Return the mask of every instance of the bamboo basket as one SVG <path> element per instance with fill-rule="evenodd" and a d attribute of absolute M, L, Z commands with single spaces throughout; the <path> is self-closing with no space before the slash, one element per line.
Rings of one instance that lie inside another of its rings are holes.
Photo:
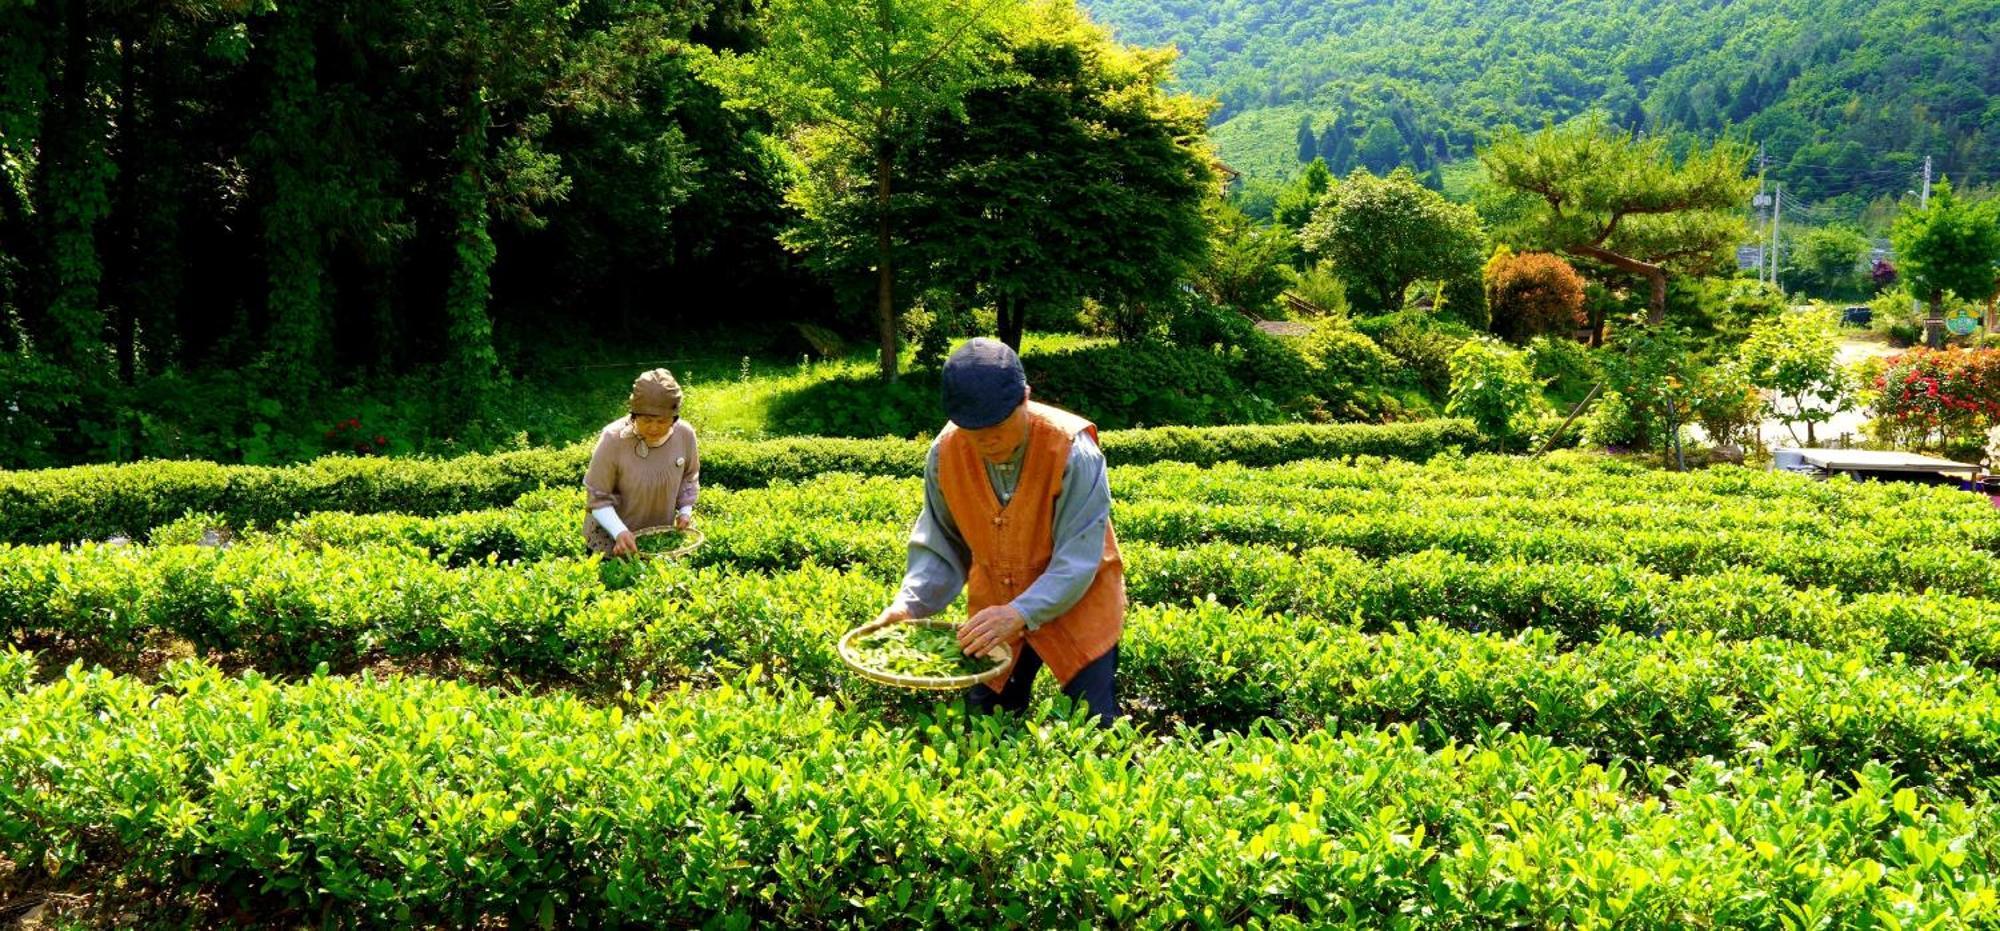
<path fill-rule="evenodd" d="M 1011 669 L 1014 657 L 1008 644 L 997 644 L 986 652 L 986 657 L 999 663 L 991 672 L 951 677 L 919 677 L 898 675 L 871 668 L 863 664 L 854 643 L 859 637 L 877 629 L 878 625 L 871 621 L 847 632 L 837 642 L 837 651 L 844 664 L 861 677 L 883 685 L 922 690 L 946 691 L 964 689 L 996 678 Z M 934 629 L 955 629 L 960 626 L 957 622 L 932 618 L 891 623 L 908 623 Z"/>
<path fill-rule="evenodd" d="M 680 533 L 688 538 L 684 544 L 672 550 L 652 553 L 642 551 L 636 555 L 640 558 L 670 560 L 680 559 L 692 553 L 705 542 L 705 534 L 697 528 L 690 528 L 685 531 L 679 531 L 670 525 L 662 525 L 632 532 L 636 540 L 652 536 Z"/>

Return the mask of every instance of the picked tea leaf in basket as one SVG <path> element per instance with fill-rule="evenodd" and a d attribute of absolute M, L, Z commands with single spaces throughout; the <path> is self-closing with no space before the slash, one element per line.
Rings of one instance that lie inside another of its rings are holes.
<path fill-rule="evenodd" d="M 996 645 L 980 656 L 966 656 L 957 642 L 957 622 L 928 619 L 877 625 L 871 623 L 847 632 L 837 644 L 842 661 L 862 677 L 883 684 L 908 688 L 943 690 L 966 688 L 993 677 L 1006 669 L 1012 662 L 1012 651 L 1004 644 Z"/>

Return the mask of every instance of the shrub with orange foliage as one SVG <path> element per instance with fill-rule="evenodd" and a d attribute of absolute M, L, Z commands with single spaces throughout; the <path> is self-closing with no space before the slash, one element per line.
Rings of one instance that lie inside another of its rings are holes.
<path fill-rule="evenodd" d="M 1493 332 L 1510 342 L 1524 344 L 1535 336 L 1549 333 L 1566 334 L 1586 324 L 1584 280 L 1568 263 L 1553 254 L 1535 252 L 1508 254 L 1496 254 L 1486 268 L 1485 278 Z"/>

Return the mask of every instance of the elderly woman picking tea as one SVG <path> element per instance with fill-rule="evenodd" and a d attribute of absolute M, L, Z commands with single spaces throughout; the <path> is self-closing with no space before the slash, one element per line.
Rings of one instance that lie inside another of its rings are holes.
<path fill-rule="evenodd" d="M 628 415 L 610 423 L 601 431 L 584 480 L 588 497 L 583 528 L 586 543 L 594 552 L 625 556 L 639 552 L 634 531 L 671 524 L 680 529 L 691 528 L 698 491 L 699 461 L 695 429 L 679 417 L 683 392 L 671 373 L 663 368 L 642 373 L 634 383 L 628 404 Z"/>

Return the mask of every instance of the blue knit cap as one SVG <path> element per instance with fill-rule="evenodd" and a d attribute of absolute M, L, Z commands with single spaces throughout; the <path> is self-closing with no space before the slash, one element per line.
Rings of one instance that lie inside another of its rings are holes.
<path fill-rule="evenodd" d="M 983 429 L 1000 423 L 1024 402 L 1026 387 L 1025 373 L 1018 355 L 1006 343 L 982 337 L 970 340 L 953 353 L 944 363 L 942 375 L 942 395 L 944 410 L 950 420 L 962 429 Z"/>

